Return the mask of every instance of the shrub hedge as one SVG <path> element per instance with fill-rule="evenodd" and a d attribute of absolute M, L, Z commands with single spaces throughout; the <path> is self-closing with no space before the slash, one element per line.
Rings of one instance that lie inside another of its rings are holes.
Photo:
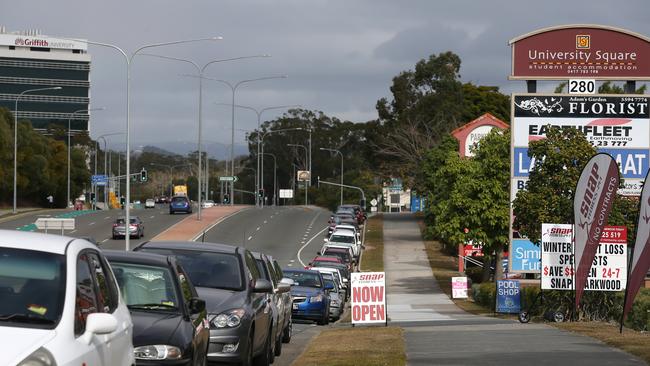
<path fill-rule="evenodd" d="M 607 321 L 619 322 L 622 314 L 624 297 L 624 293 L 615 292 L 587 291 L 583 295 L 581 308 L 578 315 L 580 320 Z M 626 326 L 637 330 L 650 331 L 650 289 L 641 289 L 625 322 Z M 560 311 L 566 313 L 572 311 L 574 300 L 574 291 L 560 291 L 544 290 L 544 302 L 537 306 L 531 315 L 539 316 L 547 312 Z M 494 312 L 496 297 L 496 284 L 491 282 L 472 285 L 472 296 L 476 303 Z M 531 286 L 521 288 L 521 301 L 522 309 L 527 309 L 539 293 L 540 288 Z"/>

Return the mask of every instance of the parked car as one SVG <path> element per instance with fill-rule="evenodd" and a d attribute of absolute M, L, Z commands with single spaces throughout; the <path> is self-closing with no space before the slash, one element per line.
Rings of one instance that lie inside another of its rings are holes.
<path fill-rule="evenodd" d="M 207 208 L 214 207 L 215 205 L 214 201 L 212 200 L 204 200 L 206 201 L 202 201 L 202 208 Z"/>
<path fill-rule="evenodd" d="M 331 320 L 338 320 L 343 312 L 344 307 L 344 303 L 343 299 L 340 295 L 338 285 L 334 279 L 333 275 L 330 273 L 320 272 L 322 277 L 325 284 L 327 285 L 331 284 L 334 289 L 327 291 L 330 299 L 329 309 L 330 309 L 329 315 Z"/>
<path fill-rule="evenodd" d="M 137 215 L 130 218 L 129 233 L 131 237 L 140 238 L 144 236 L 144 224 Z M 125 225 L 126 219 L 125 217 L 118 217 L 112 226 L 112 237 L 114 240 L 120 237 L 125 237 L 126 233 L 126 229 Z"/>
<path fill-rule="evenodd" d="M 208 352 L 208 361 L 212 363 L 240 363 L 248 366 L 253 363 L 266 365 L 270 364 L 272 345 L 272 332 L 273 328 L 270 305 L 267 301 L 267 294 L 273 293 L 273 284 L 262 278 L 251 252 L 244 248 L 222 244 L 189 242 L 147 242 L 138 246 L 133 250 L 174 256 L 186 270 L 200 297 L 205 300 L 210 324 L 210 344 Z"/>
<path fill-rule="evenodd" d="M 190 201 L 187 196 L 173 196 L 170 202 L 169 211 L 170 214 L 174 214 L 177 212 L 183 212 L 188 214 L 192 214 L 192 206 Z"/>
<path fill-rule="evenodd" d="M 338 230 L 333 232 L 329 239 L 325 239 L 326 244 L 334 244 L 345 245 L 349 246 L 353 249 L 353 253 L 357 262 L 360 255 L 361 249 L 361 244 L 357 240 L 355 234 L 349 231 L 345 230 L 339 231 Z"/>
<path fill-rule="evenodd" d="M 353 215 L 347 214 L 336 214 L 330 217 L 328 231 L 328 238 L 335 230 L 336 226 L 341 225 L 347 224 L 355 226 L 358 230 L 358 224 L 356 219 Z"/>
<path fill-rule="evenodd" d="M 274 288 L 273 292 L 268 295 L 268 300 L 271 305 L 273 316 L 273 336 L 274 342 L 272 346 L 274 356 L 280 356 L 282 349 L 283 328 L 286 321 L 285 303 L 282 295 L 290 291 L 290 286 L 280 282 L 282 278 L 277 278 L 269 257 L 264 254 L 257 252 L 252 252 L 253 256 L 256 260 L 258 268 L 262 277 L 272 283 Z M 270 361 L 273 362 L 273 356 Z M 291 316 L 290 311 L 288 316 Z"/>
<path fill-rule="evenodd" d="M 349 266 L 350 270 L 354 269 L 355 262 L 353 254 L 351 247 L 331 244 L 326 244 L 320 252 L 317 253 L 320 255 L 327 256 L 331 256 L 338 257 L 342 262 Z"/>
<path fill-rule="evenodd" d="M 338 224 L 340 225 L 336 225 L 335 230 L 347 230 L 351 231 L 355 234 L 357 241 L 358 244 L 362 244 L 361 241 L 362 240 L 361 236 L 361 232 L 358 228 L 353 225 L 347 224 Z"/>
<path fill-rule="evenodd" d="M 354 214 L 357 219 L 358 223 L 361 225 L 366 221 L 367 217 L 360 205 L 352 204 L 345 204 L 347 205 L 342 205 L 337 208 L 337 211 L 343 209 L 348 210 L 349 208 L 353 209 Z"/>
<path fill-rule="evenodd" d="M 347 301 L 349 297 L 350 292 L 348 289 L 348 279 L 343 275 L 341 270 L 337 268 L 327 267 L 311 267 L 308 269 L 316 270 L 322 273 L 328 273 L 332 275 L 337 283 L 339 287 L 338 291 L 343 302 Z"/>
<path fill-rule="evenodd" d="M 343 280 L 349 284 L 350 278 L 350 271 L 347 265 L 342 263 L 338 263 L 329 261 L 317 261 L 313 260 L 308 267 L 308 269 L 321 268 L 331 268 L 339 270 Z"/>
<path fill-rule="evenodd" d="M 290 343 L 292 335 L 292 327 L 293 323 L 292 316 L 292 299 L 290 291 L 282 292 L 282 298 L 285 305 L 285 323 L 283 328 L 282 343 Z M 290 278 L 286 278 L 278 262 L 270 256 L 268 256 L 271 261 L 276 277 L 280 279 L 280 283 L 284 284 L 290 287 L 294 285 L 294 281 Z"/>
<path fill-rule="evenodd" d="M 316 321 L 318 325 L 325 325 L 329 323 L 329 304 L 330 300 L 328 291 L 334 288 L 330 285 L 326 285 L 323 280 L 320 272 L 312 270 L 284 269 L 283 271 L 286 277 L 294 280 L 294 286 L 291 287 L 291 295 L 293 299 L 292 313 L 293 319 L 303 319 Z"/>
<path fill-rule="evenodd" d="M 147 199 L 145 202 L 145 209 L 150 208 L 155 208 L 155 200 L 153 199 Z"/>
<path fill-rule="evenodd" d="M 138 365 L 175 365 L 202 366 L 206 362 L 209 343 L 209 326 L 204 300 L 200 299 L 188 276 L 174 257 L 147 253 L 105 250 L 104 253 L 112 268 L 123 298 L 129 308 L 134 325 L 133 334 L 134 355 Z"/>
<path fill-rule="evenodd" d="M 312 262 L 331 262 L 336 263 L 343 264 L 342 259 L 336 256 L 324 256 L 320 255 L 315 257 L 314 257 L 310 263 L 310 266 Z"/>
<path fill-rule="evenodd" d="M 7 230 L 0 230 L 0 319 L 0 365 L 134 365 L 132 334 L 133 325 L 127 307 L 121 297 L 113 274 L 107 261 L 97 247 L 86 240 L 62 236 Z"/>

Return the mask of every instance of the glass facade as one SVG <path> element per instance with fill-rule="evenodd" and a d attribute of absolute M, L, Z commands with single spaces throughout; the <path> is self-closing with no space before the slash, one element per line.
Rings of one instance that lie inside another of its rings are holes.
<path fill-rule="evenodd" d="M 79 110 L 85 110 L 89 108 L 89 83 L 90 61 L 71 61 L 62 58 L 73 58 L 73 51 L 58 59 L 53 59 L 54 53 L 49 54 L 47 59 L 38 57 L 49 52 L 48 48 L 33 49 L 28 53 L 20 51 L 20 57 L 5 57 L 11 54 L 15 47 L 9 47 L 2 50 L 0 58 L 0 107 L 5 107 L 14 112 L 16 108 L 16 101 L 19 97 L 17 118 L 30 120 L 35 129 L 45 131 L 53 125 L 58 125 L 67 130 L 69 119 L 72 133 L 89 132 L 89 112 L 73 113 Z M 43 88 L 59 87 L 63 89 L 32 92 L 19 95 L 26 90 Z M 27 53 L 31 57 L 24 57 Z"/>

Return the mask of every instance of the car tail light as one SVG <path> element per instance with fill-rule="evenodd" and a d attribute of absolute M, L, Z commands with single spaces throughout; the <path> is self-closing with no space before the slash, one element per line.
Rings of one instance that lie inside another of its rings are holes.
<path fill-rule="evenodd" d="M 119 225 L 115 223 L 114 222 L 113 227 L 117 227 Z"/>
<path fill-rule="evenodd" d="M 137 228 L 138 226 L 138 224 L 131 224 L 130 227 L 133 228 Z"/>

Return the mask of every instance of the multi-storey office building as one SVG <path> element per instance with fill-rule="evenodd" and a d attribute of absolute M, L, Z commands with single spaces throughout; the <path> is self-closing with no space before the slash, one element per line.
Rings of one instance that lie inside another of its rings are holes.
<path fill-rule="evenodd" d="M 89 90 L 90 56 L 87 52 L 87 43 L 41 35 L 36 31 L 7 33 L 0 27 L 0 106 L 16 112 L 16 100 L 18 99 L 17 113 L 18 119 L 29 119 L 36 130 L 45 131 L 54 124 L 67 129 L 69 120 L 72 134 L 89 132 L 89 113 L 85 111 L 77 113 L 74 112 L 89 109 Z M 61 86 L 60 90 L 24 92 L 33 89 L 48 88 Z"/>

